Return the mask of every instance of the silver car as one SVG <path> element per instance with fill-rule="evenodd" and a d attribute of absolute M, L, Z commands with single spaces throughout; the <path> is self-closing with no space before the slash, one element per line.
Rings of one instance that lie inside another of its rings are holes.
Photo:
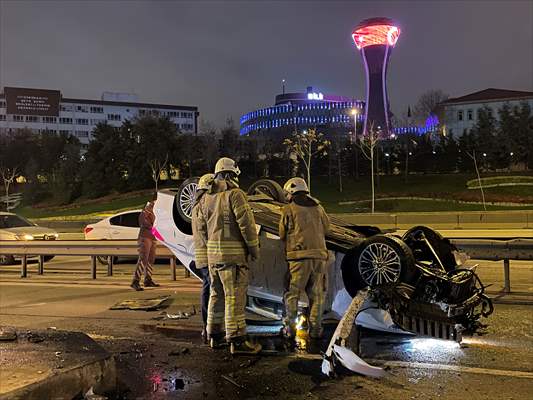
<path fill-rule="evenodd" d="M 55 230 L 45 227 L 39 226 L 16 214 L 7 212 L 0 212 L 0 240 L 20 240 L 24 241 L 37 240 L 55 240 L 60 236 Z M 14 264 L 15 260 L 15 256 L 11 255 L 6 255 L 0 254 L 0 265 Z M 53 258 L 53 256 L 45 256 L 45 262 Z"/>

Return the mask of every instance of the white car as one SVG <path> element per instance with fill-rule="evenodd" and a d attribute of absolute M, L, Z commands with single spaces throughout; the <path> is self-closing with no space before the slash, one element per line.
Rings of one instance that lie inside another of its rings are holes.
<path fill-rule="evenodd" d="M 0 240 L 18 240 L 22 241 L 45 240 L 55 240 L 60 236 L 55 230 L 45 227 L 39 226 L 16 214 L 7 212 L 0 212 Z M 16 257 L 12 255 L 4 255 L 0 254 L 0 265 L 13 264 Z M 45 262 L 53 258 L 53 256 L 45 256 Z"/>
<path fill-rule="evenodd" d="M 96 223 L 87 225 L 84 229 L 85 240 L 136 240 L 140 230 L 138 221 L 141 210 L 132 210 L 130 211 L 122 212 L 102 220 Z"/>

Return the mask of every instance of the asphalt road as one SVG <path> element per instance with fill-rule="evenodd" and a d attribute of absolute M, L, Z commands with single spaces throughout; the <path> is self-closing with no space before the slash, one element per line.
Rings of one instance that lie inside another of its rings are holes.
<path fill-rule="evenodd" d="M 185 278 L 182 269 L 178 269 L 178 281 L 170 281 L 168 264 L 157 264 L 155 279 L 164 286 L 138 293 L 131 291 L 128 286 L 134 265 L 128 261 L 116 264 L 114 277 L 106 277 L 106 266 L 101 266 L 96 280 L 90 279 L 90 265 L 87 257 L 70 258 L 59 257 L 45 265 L 45 275 L 37 276 L 35 263 L 29 265 L 29 279 L 19 279 L 19 266 L 0 267 L 0 324 L 33 329 L 54 327 L 58 329 L 81 331 L 87 333 L 115 355 L 118 360 L 124 398 L 260 398 L 292 399 L 327 398 L 455 399 L 467 396 L 472 399 L 527 399 L 533 392 L 533 304 L 533 262 L 513 262 L 511 268 L 513 294 L 504 296 L 497 294 L 503 283 L 502 263 L 482 262 L 478 269 L 484 283 L 493 284 L 490 289 L 493 297 L 500 297 L 494 313 L 487 321 L 488 326 L 486 335 L 465 338 L 463 346 L 447 342 L 363 332 L 362 357 L 372 363 L 387 366 L 389 374 L 385 379 L 377 380 L 356 376 L 346 376 L 333 380 L 323 380 L 318 372 L 320 363 L 316 356 L 283 355 L 272 357 L 230 359 L 224 351 L 215 353 L 200 344 L 198 337 L 199 316 L 180 321 L 160 320 L 164 315 L 198 307 L 199 282 L 194 278 Z M 110 311 L 109 307 L 124 299 L 157 297 L 170 294 L 172 302 L 165 311 Z M 168 382 L 175 382 L 178 376 L 186 384 L 183 389 L 169 388 Z M 187 354 L 172 355 L 174 350 L 188 348 Z"/>

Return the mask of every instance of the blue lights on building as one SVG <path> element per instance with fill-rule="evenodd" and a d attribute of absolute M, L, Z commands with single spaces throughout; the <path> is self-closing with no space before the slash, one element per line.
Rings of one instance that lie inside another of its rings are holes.
<path fill-rule="evenodd" d="M 421 135 L 438 132 L 439 128 L 439 120 L 437 116 L 432 113 L 426 120 L 424 125 L 419 126 L 397 127 L 392 130 L 396 135 L 405 134 L 412 134 Z"/>
<path fill-rule="evenodd" d="M 312 87 L 307 87 L 307 93 L 289 93 L 276 96 L 276 104 L 271 107 L 259 109 L 243 115 L 240 119 L 240 135 L 246 135 L 265 131 L 285 129 L 297 130 L 316 127 L 333 128 L 353 129 L 354 121 L 353 110 L 356 110 L 358 124 L 362 121 L 364 113 L 364 102 L 356 99 L 313 92 Z"/>

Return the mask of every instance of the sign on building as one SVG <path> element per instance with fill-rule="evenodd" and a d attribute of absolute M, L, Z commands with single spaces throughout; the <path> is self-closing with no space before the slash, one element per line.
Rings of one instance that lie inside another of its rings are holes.
<path fill-rule="evenodd" d="M 59 106 L 61 95 L 60 91 L 56 90 L 5 87 L 4 90 L 7 106 L 7 114 L 29 115 L 44 116 L 59 116 Z"/>

